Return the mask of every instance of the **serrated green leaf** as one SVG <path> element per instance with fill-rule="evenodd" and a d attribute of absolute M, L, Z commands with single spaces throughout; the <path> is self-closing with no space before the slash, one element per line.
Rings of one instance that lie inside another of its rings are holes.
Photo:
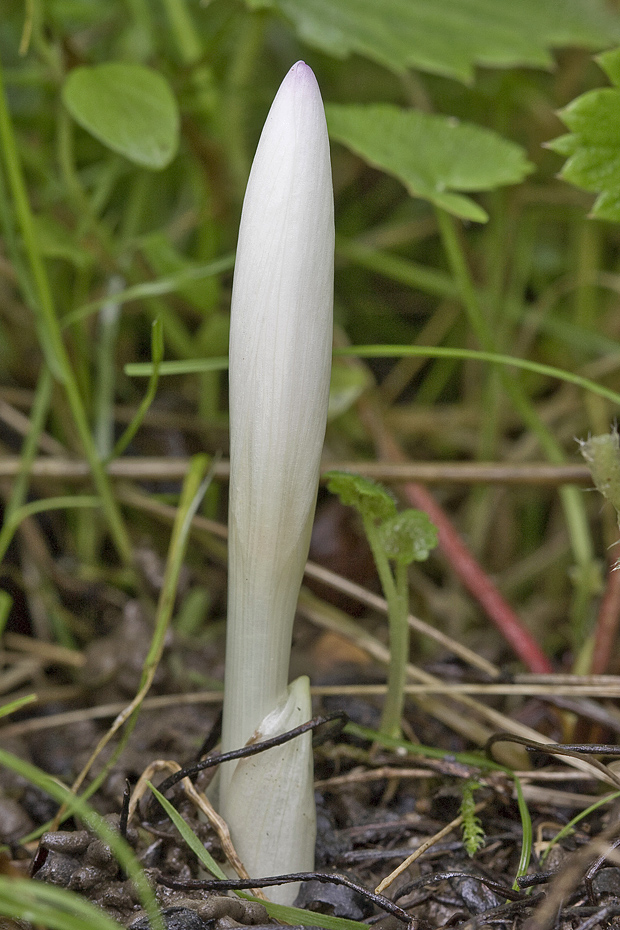
<path fill-rule="evenodd" d="M 615 191 L 602 194 L 597 198 L 592 212 L 600 219 L 615 222 L 620 221 L 620 190 Z"/>
<path fill-rule="evenodd" d="M 620 87 L 620 49 L 616 48 L 598 55 L 595 59 L 599 65 L 605 72 L 613 84 Z"/>
<path fill-rule="evenodd" d="M 527 66 L 549 68 L 554 64 L 550 49 L 565 45 L 593 48 L 604 48 L 620 39 L 620 19 L 606 8 L 602 0 L 463 0 L 322 0 L 276 0 L 275 4 L 293 23 L 299 36 L 308 43 L 336 57 L 344 57 L 356 53 L 371 59 L 396 72 L 412 67 L 466 81 L 472 81 L 476 65 L 495 67 Z M 258 7 L 257 0 L 248 0 L 248 6 Z"/>
<path fill-rule="evenodd" d="M 138 64 L 113 62 L 99 65 L 78 67 L 71 71 L 63 87 L 63 101 L 73 118 L 85 129 L 109 148 L 142 167 L 158 170 L 168 165 L 175 155 L 178 147 L 179 129 L 179 118 L 176 100 L 166 79 L 156 71 Z"/>
<path fill-rule="evenodd" d="M 484 210 L 471 199 L 456 192 L 491 190 L 503 185 L 519 183 L 533 169 L 521 148 L 490 130 L 443 116 L 425 114 L 415 110 L 404 110 L 391 105 L 379 104 L 366 106 L 327 105 L 326 110 L 330 135 L 358 154 L 370 164 L 386 171 L 400 180 L 413 196 L 425 199 L 463 219 L 484 222 L 488 217 Z"/>
<path fill-rule="evenodd" d="M 394 500 L 387 491 L 380 485 L 371 480 L 355 474 L 335 470 L 326 473 L 327 488 L 332 493 L 337 495 L 342 503 L 347 506 L 353 506 L 365 518 L 382 521 L 396 514 L 396 505 Z"/>
<path fill-rule="evenodd" d="M 600 218 L 620 222 L 620 89 L 607 87 L 585 93 L 573 101 L 559 113 L 560 117 L 572 132 L 548 143 L 548 148 L 568 157 L 561 171 L 561 176 L 574 186 L 599 194 L 591 213 Z M 620 77 L 620 58 L 615 54 L 605 60 L 611 77 L 615 74 Z"/>
<path fill-rule="evenodd" d="M 427 559 L 429 554 L 438 544 L 437 529 L 424 512 L 414 509 L 407 509 L 384 521 L 378 528 L 378 536 L 381 545 L 387 557 L 403 565 L 407 565 L 414 561 L 423 561 Z"/>
<path fill-rule="evenodd" d="M 554 151 L 558 154 L 568 157 L 574 153 L 578 147 L 578 144 L 576 138 L 573 134 L 569 133 L 556 138 L 544 146 Z"/>

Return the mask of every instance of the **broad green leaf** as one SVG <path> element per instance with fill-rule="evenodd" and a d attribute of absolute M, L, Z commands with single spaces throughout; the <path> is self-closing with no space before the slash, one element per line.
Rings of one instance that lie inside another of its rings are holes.
<path fill-rule="evenodd" d="M 407 509 L 384 521 L 377 530 L 380 543 L 387 557 L 403 565 L 407 565 L 414 561 L 423 561 L 427 559 L 430 551 L 436 547 L 438 543 L 437 529 L 424 512 L 414 509 Z"/>
<path fill-rule="evenodd" d="M 169 84 L 161 74 L 143 65 L 113 62 L 99 65 L 78 67 L 71 71 L 63 87 L 63 101 L 76 122 L 111 149 L 138 165 L 155 170 L 164 168 L 174 157 L 178 148 L 179 120 L 177 104 Z"/>
<path fill-rule="evenodd" d="M 335 470 L 326 473 L 327 488 L 331 493 L 336 494 L 344 505 L 353 506 L 365 518 L 383 521 L 396 514 L 396 503 L 385 488 L 371 480 L 355 474 Z"/>
<path fill-rule="evenodd" d="M 455 192 L 491 190 L 503 185 L 519 183 L 533 169 L 521 148 L 490 130 L 443 116 L 431 115 L 414 110 L 404 110 L 387 103 L 365 106 L 327 105 L 326 110 L 330 135 L 358 154 L 368 163 L 393 175 L 405 185 L 412 196 L 423 198 L 461 218 L 481 222 L 487 221 L 487 213 L 470 198 Z"/>
<path fill-rule="evenodd" d="M 548 143 L 548 147 L 567 158 L 560 175 L 570 183 L 585 190 L 599 194 L 592 209 L 592 215 L 604 219 L 620 222 L 620 89 L 616 86 L 589 91 L 577 98 L 561 111 L 559 115 L 571 132 Z M 620 85 L 620 48 L 598 57 L 598 61 L 614 84 Z"/>
<path fill-rule="evenodd" d="M 473 80 L 475 66 L 503 67 L 522 66 L 552 68 L 553 60 L 550 49 L 567 45 L 602 49 L 620 40 L 620 18 L 612 13 L 601 0 L 246 0 L 251 8 L 276 6 L 292 21 L 300 38 L 331 55 L 343 57 L 356 53 L 371 59 L 396 72 L 412 67 L 466 81 Z"/>

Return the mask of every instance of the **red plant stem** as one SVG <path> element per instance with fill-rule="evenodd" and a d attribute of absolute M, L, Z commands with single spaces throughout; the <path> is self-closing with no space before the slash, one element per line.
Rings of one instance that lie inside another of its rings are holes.
<path fill-rule="evenodd" d="M 401 490 L 409 503 L 427 513 L 437 528 L 440 547 L 462 583 L 483 608 L 489 618 L 530 672 L 544 674 L 553 672 L 552 665 L 520 618 L 504 598 L 469 550 L 444 511 L 427 488 L 417 482 L 407 482 Z M 386 427 L 378 412 L 364 403 L 360 410 L 367 426 L 370 430 L 381 458 L 394 462 L 403 462 L 406 458 L 396 440 Z"/>
<path fill-rule="evenodd" d="M 553 671 L 551 664 L 521 620 L 504 598 L 469 550 L 452 524 L 449 518 L 430 492 L 422 484 L 408 483 L 404 488 L 404 494 L 412 505 L 426 512 L 437 528 L 440 546 L 463 584 L 483 608 L 488 616 L 530 672 L 546 674 Z"/>
<path fill-rule="evenodd" d="M 590 674 L 603 674 L 608 672 L 610 658 L 616 654 L 616 644 L 620 619 L 620 570 L 613 570 L 617 561 L 613 560 L 608 567 L 607 579 L 605 591 L 599 608 L 595 632 L 595 639 L 590 670 Z"/>

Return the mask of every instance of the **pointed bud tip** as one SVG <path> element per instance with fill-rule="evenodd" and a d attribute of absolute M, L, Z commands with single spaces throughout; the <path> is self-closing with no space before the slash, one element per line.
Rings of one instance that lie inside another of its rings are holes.
<path fill-rule="evenodd" d="M 283 83 L 287 81 L 287 79 L 295 80 L 299 82 L 306 82 L 315 86 L 318 88 L 318 84 L 313 71 L 303 60 L 299 60 L 291 67 L 285 78 Z"/>

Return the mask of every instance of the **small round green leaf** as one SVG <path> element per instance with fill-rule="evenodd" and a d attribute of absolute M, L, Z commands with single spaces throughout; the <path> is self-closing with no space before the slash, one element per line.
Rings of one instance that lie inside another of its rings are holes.
<path fill-rule="evenodd" d="M 427 559 L 430 551 L 438 545 L 437 529 L 424 512 L 413 509 L 408 509 L 395 515 L 384 522 L 378 527 L 379 541 L 388 558 L 405 565 L 409 564 L 414 561 L 423 561 Z"/>
<path fill-rule="evenodd" d="M 178 148 L 179 128 L 179 116 L 176 100 L 166 79 L 154 70 L 138 64 L 113 62 L 99 65 L 78 67 L 71 71 L 63 88 L 63 102 L 77 123 L 108 147 L 137 165 L 156 170 L 166 167 L 174 157 Z"/>
<path fill-rule="evenodd" d="M 394 500 L 387 491 L 380 485 L 371 480 L 355 474 L 335 470 L 326 473 L 327 487 L 330 492 L 336 494 L 344 505 L 355 507 L 363 518 L 375 520 L 384 520 L 396 514 L 396 505 Z"/>

